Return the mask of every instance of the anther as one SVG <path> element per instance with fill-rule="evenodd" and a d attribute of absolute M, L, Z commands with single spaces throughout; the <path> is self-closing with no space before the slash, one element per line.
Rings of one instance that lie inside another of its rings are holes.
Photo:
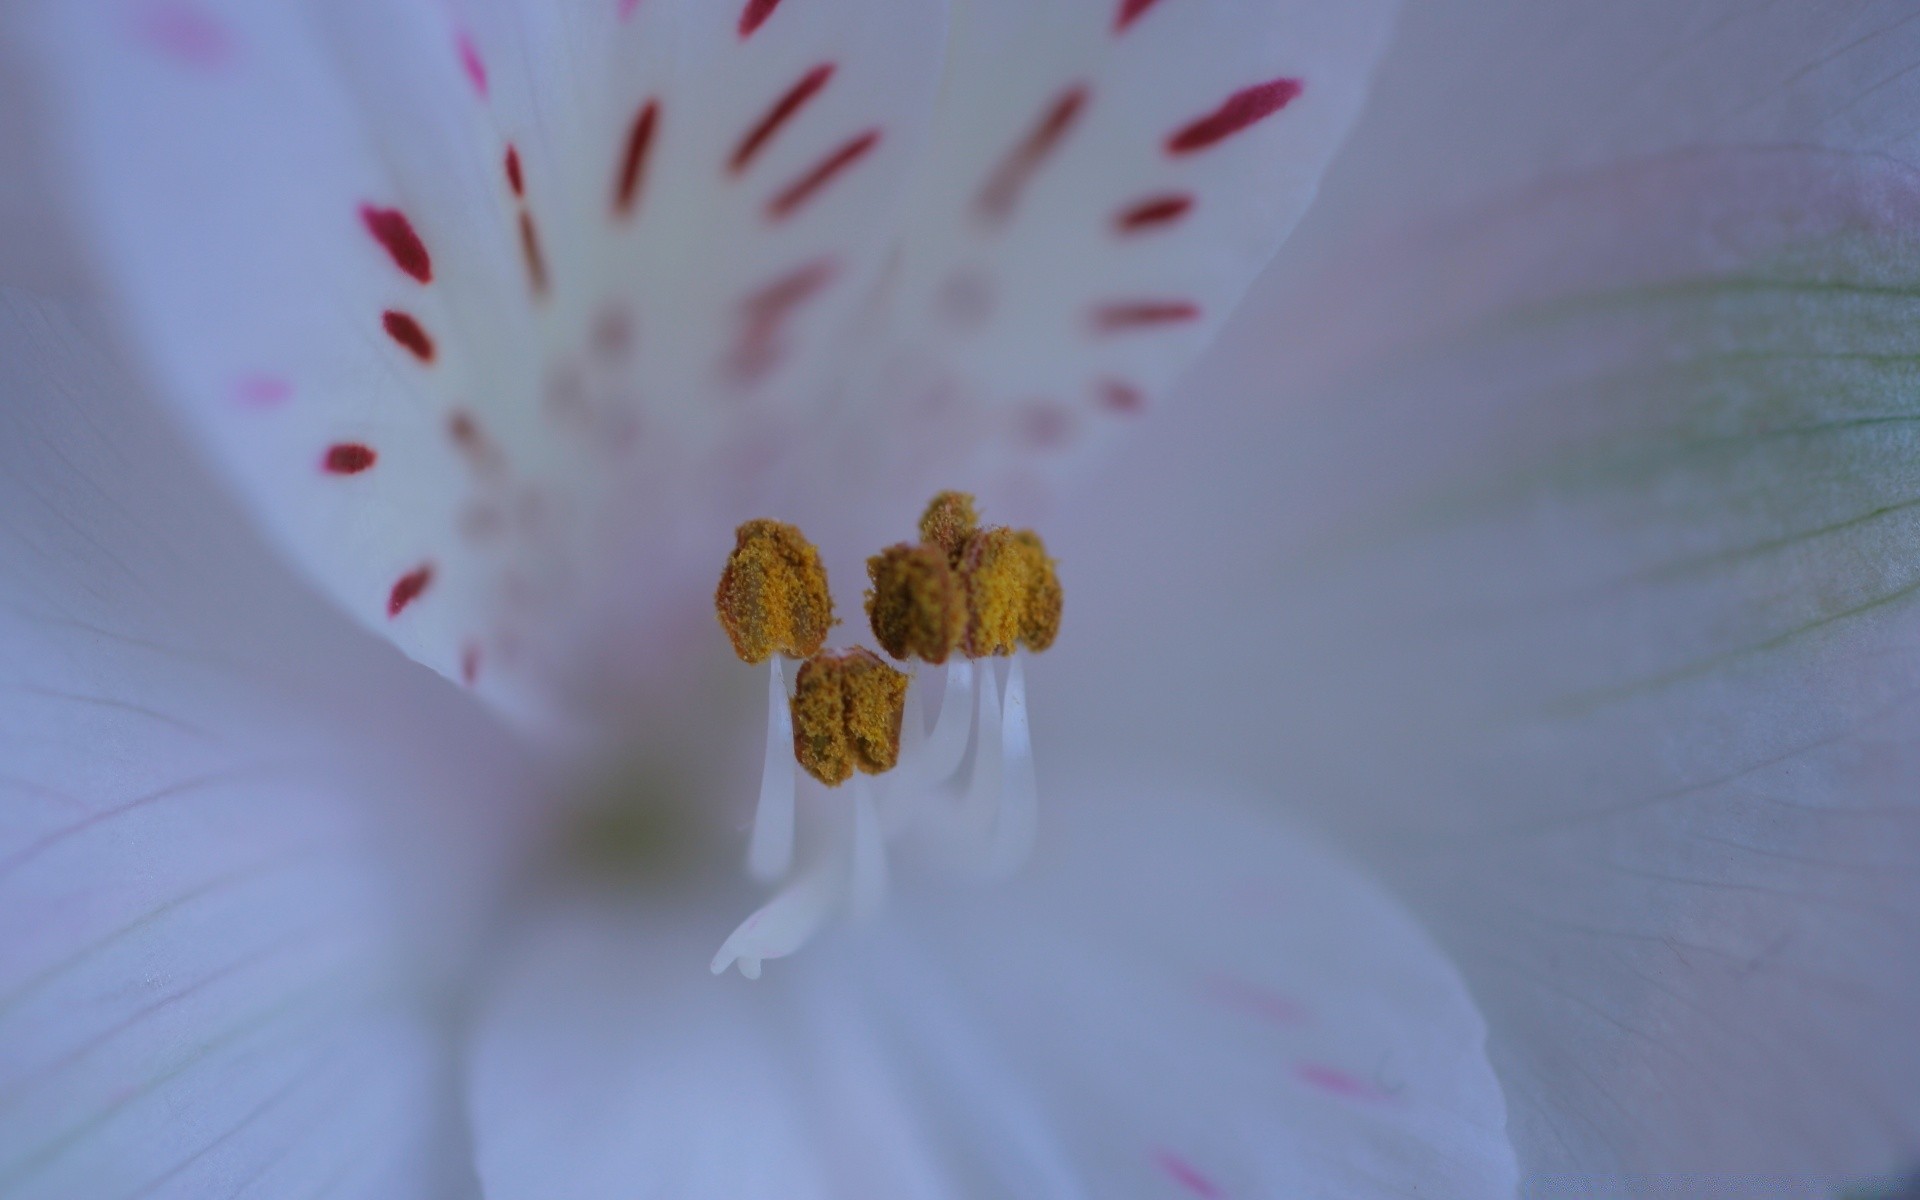
<path fill-rule="evenodd" d="M 823 654 L 806 661 L 797 675 L 792 707 L 794 753 L 802 768 L 829 787 L 845 782 L 856 769 L 871 774 L 885 773 L 897 764 L 908 678 L 865 649 L 857 648 L 838 654 Z"/>
<path fill-rule="evenodd" d="M 939 545 L 901 543 L 868 558 L 867 569 L 872 586 L 865 594 L 866 610 L 877 641 L 887 653 L 897 659 L 919 658 L 931 664 L 943 664 L 959 644 L 967 625 L 966 595 L 945 551 Z"/>
<path fill-rule="evenodd" d="M 947 555 L 951 566 L 958 567 L 967 542 L 979 528 L 973 497 L 969 494 L 956 491 L 943 491 L 933 498 L 920 519 L 919 530 L 923 542 L 940 547 Z"/>
<path fill-rule="evenodd" d="M 967 627 L 963 644 L 966 653 L 974 657 L 1012 654 L 1021 644 L 1037 652 L 1050 646 L 1059 630 L 1063 596 L 1054 567 L 1039 536 L 1030 532 L 994 527 L 976 532 L 967 542 L 960 569 L 967 597 Z"/>
<path fill-rule="evenodd" d="M 717 615 L 741 660 L 758 664 L 776 652 L 806 659 L 818 653 L 834 620 L 828 580 L 817 550 L 794 526 L 761 518 L 744 523 L 736 530 L 736 547 L 728 559 L 715 596 Z"/>

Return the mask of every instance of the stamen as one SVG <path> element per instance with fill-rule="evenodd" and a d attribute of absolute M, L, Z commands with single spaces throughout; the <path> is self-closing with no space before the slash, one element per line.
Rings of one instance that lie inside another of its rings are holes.
<path fill-rule="evenodd" d="M 726 564 L 715 597 L 717 615 L 741 660 L 755 665 L 778 651 L 804 660 L 817 653 L 833 623 L 831 591 L 817 551 L 795 526 L 763 519 L 745 522 L 736 530 L 736 546 Z"/>
<path fill-rule="evenodd" d="M 758 980 L 764 959 L 783 957 L 796 951 L 817 932 L 846 893 L 849 852 L 844 845 L 829 848 L 797 879 L 739 925 L 724 942 L 709 965 L 715 975 L 722 974 L 737 961 L 743 977 Z"/>
<path fill-rule="evenodd" d="M 852 820 L 852 839 L 849 887 L 849 907 L 856 920 L 867 920 L 877 915 L 884 901 L 888 882 L 887 860 L 884 839 L 870 786 L 864 776 L 856 775 L 851 786 Z"/>
<path fill-rule="evenodd" d="M 908 545 L 902 542 L 868 558 L 867 569 L 872 586 L 865 594 L 865 606 L 873 632 L 881 647 L 896 659 L 918 658 L 932 664 L 944 663 L 959 643 L 966 630 L 968 614 L 965 593 L 945 551 L 937 544 Z"/>
<path fill-rule="evenodd" d="M 958 567 L 967 542 L 979 527 L 973 498 L 970 494 L 954 491 L 943 491 L 930 501 L 919 522 L 919 531 L 924 542 L 938 546 L 946 552 L 952 566 Z"/>
<path fill-rule="evenodd" d="M 760 794 L 749 845 L 748 868 L 752 878 L 766 883 L 784 876 L 791 869 L 795 837 L 795 810 L 796 764 L 792 749 L 794 743 L 789 702 L 785 687 L 782 655 L 771 656 L 767 737 Z"/>
<path fill-rule="evenodd" d="M 1011 659 L 1002 707 L 1001 764 L 1001 802 L 987 869 L 991 875 L 1005 876 L 1022 866 L 1031 852 L 1037 829 L 1037 785 L 1028 720 L 1023 667 L 1026 652 L 1016 652 Z"/>
<path fill-rule="evenodd" d="M 891 770 L 898 761 L 907 677 L 867 650 L 856 648 L 841 654 L 822 654 L 807 661 L 798 672 L 792 707 L 794 753 L 802 768 L 831 788 L 848 780 L 856 769 L 873 775 Z"/>
<path fill-rule="evenodd" d="M 1040 651 L 1050 646 L 1058 631 L 1063 595 L 1053 567 L 1037 534 L 996 527 L 979 531 L 968 540 L 961 567 L 967 593 L 968 625 L 963 648 L 972 656 L 1011 654 L 1022 643 Z"/>
<path fill-rule="evenodd" d="M 923 758 L 916 773 L 922 786 L 931 787 L 946 781 L 958 771 L 965 755 L 971 729 L 974 701 L 973 693 L 974 665 L 970 660 L 958 659 L 947 665 L 944 695 L 934 727 L 927 739 Z"/>

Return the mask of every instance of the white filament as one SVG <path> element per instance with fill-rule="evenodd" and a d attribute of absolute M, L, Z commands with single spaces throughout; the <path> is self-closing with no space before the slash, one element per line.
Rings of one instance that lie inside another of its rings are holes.
<path fill-rule="evenodd" d="M 797 763 L 795 758 L 790 708 L 783 675 L 783 656 L 776 654 L 771 660 L 767 738 L 760 795 L 749 844 L 748 868 L 751 878 L 767 883 L 785 876 L 792 866 L 795 836 L 795 794 Z"/>
<path fill-rule="evenodd" d="M 933 787 L 949 779 L 959 768 L 966 752 L 973 712 L 973 696 L 974 664 L 967 659 L 955 659 L 947 664 L 945 691 L 935 726 L 927 741 L 922 761 L 917 772 L 917 783 L 923 787 Z"/>
<path fill-rule="evenodd" d="M 983 854 L 992 835 L 1001 801 L 1002 764 L 1001 747 L 1002 726 L 997 682 L 990 662 L 984 666 L 978 688 L 978 716 L 975 723 L 972 765 L 961 807 L 960 832 L 966 843 L 962 850 L 972 856 Z"/>
<path fill-rule="evenodd" d="M 988 872 L 998 877 L 1010 874 L 1025 862 L 1033 847 L 1037 824 L 1037 786 L 1028 721 L 1023 668 L 1024 651 L 1016 651 L 1010 665 L 1004 694 L 1001 745 L 1000 805 L 988 859 Z"/>
<path fill-rule="evenodd" d="M 886 895 L 888 876 L 885 842 L 875 808 L 871 788 L 865 775 L 857 772 L 849 783 L 852 810 L 851 847 L 848 872 L 849 905 L 853 916 L 859 920 L 867 920 L 878 914 Z"/>

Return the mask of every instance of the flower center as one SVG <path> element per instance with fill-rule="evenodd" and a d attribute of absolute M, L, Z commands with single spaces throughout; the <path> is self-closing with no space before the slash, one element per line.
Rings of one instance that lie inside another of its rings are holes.
<path fill-rule="evenodd" d="M 834 618 L 821 556 L 795 527 L 766 519 L 742 524 L 715 596 L 717 616 L 743 662 L 770 662 L 767 748 L 760 797 L 746 859 L 753 878 L 785 885 L 727 938 L 711 964 L 716 975 L 736 963 L 744 977 L 758 978 L 763 961 L 795 952 L 837 911 L 869 918 L 885 899 L 890 843 L 908 844 L 945 867 L 987 877 L 1003 876 L 1024 862 L 1034 838 L 1037 792 L 1026 710 L 1024 658 L 1050 646 L 1059 628 L 1063 593 L 1042 541 L 1034 532 L 979 526 L 971 496 L 951 492 L 935 497 L 920 522 L 921 541 L 888 547 L 869 558 L 866 610 L 876 641 L 905 671 L 867 649 L 821 650 Z M 802 832 L 813 852 L 797 867 Z M 788 691 L 788 660 L 802 660 Z M 996 660 L 1008 659 L 1003 684 Z"/>

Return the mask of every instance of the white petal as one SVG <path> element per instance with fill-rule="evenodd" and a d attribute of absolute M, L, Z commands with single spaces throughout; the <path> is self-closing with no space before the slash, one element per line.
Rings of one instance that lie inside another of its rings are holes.
<path fill-rule="evenodd" d="M 663 894 L 557 905 L 530 921 L 479 1024 L 470 1094 L 482 1182 L 495 1200 L 540 1196 L 833 1197 L 1124 1196 L 1493 1197 L 1513 1190 L 1501 1095 L 1481 1051 L 1482 1023 L 1451 968 L 1388 898 L 1327 854 L 1242 806 L 1137 780 L 1081 788 L 1055 807 L 1036 875 L 997 893 L 911 897 L 877 926 L 836 931 L 753 982 L 709 976 L 704 959 L 729 910 L 700 896 Z"/>
<path fill-rule="evenodd" d="M 348 733 L 353 717 L 317 678 L 336 670 L 368 725 L 427 742 L 446 737 L 447 689 L 308 598 L 187 464 L 184 448 L 98 352 L 99 331 L 7 293 L 0 295 L 0 672 L 0 1191 L 13 1198 L 301 1196 L 329 1184 L 344 1195 L 414 1197 L 458 1179 L 462 1164 L 446 1142 L 445 1049 L 423 993 L 427 912 L 375 849 L 430 814 L 405 802 L 448 783 L 447 775 L 402 775 L 389 744 Z M 441 855 L 411 858 L 412 883 L 442 889 L 473 851 L 454 831 L 485 828 L 486 790 L 461 795 L 461 823 L 438 826 Z"/>
<path fill-rule="evenodd" d="M 742 466 L 784 452 L 791 422 L 812 419 L 807 373 L 823 366 L 827 330 L 871 288 L 894 200 L 930 110 L 945 17 L 937 0 L 784 5 L 747 34 L 742 6 L 654 0 L 636 5 L 361 0 L 260 6 L 247 0 L 135 0 L 36 7 L 28 16 L 62 122 L 80 220 L 97 241 L 99 265 L 160 378 L 282 545 L 352 613 L 437 670 L 513 705 L 550 701 L 575 635 L 588 639 L 592 669 L 611 659 L 607 637 L 581 630 L 583 612 L 609 597 L 622 633 L 657 627 L 662 575 L 687 527 L 708 534 L 740 517 L 736 482 L 767 486 L 769 473 Z M 735 149 L 800 78 L 824 65 L 831 81 L 732 172 Z M 834 174 L 821 167 L 857 140 L 865 151 Z"/>
<path fill-rule="evenodd" d="M 1156 398 L 1206 343 L 1312 199 L 1322 173 L 1361 106 L 1397 5 L 1387 0 L 1334 4 L 1272 0 L 1141 3 L 1137 0 L 971 0 L 956 7 L 947 78 L 927 165 L 915 182 L 893 298 L 896 341 L 875 385 L 891 398 L 873 417 L 886 423 L 864 443 L 902 474 L 945 468 L 1000 496 L 1067 450 L 1098 444 Z"/>
<path fill-rule="evenodd" d="M 1147 540 L 1180 593 L 1155 599 L 1182 624 L 1131 661 L 1074 680 L 1096 703 L 1065 716 L 1101 745 L 1164 728 L 1200 754 L 1294 782 L 1299 801 L 1378 849 L 1405 887 L 1421 896 L 1487 1010 L 1521 1149 L 1538 1185 L 1628 1194 L 1661 1178 L 1755 1195 L 1825 1192 L 1906 1169 L 1920 1134 L 1920 1041 L 1910 1014 L 1920 1010 L 1920 763 L 1915 744 L 1914 389 L 1916 172 L 1881 159 L 1799 150 L 1680 154 L 1560 183 L 1350 258 L 1270 328 L 1268 347 L 1239 361 L 1209 430 L 1186 428 L 1154 448 L 1185 477 L 1128 480 L 1158 511 L 1114 497 L 1106 552 L 1122 563 Z M 1119 603 L 1081 628 L 1088 648 L 1146 625 Z M 1200 724 L 1146 703 L 1168 693 L 1215 696 Z M 1392 289 L 1336 286 L 1392 272 Z"/>

